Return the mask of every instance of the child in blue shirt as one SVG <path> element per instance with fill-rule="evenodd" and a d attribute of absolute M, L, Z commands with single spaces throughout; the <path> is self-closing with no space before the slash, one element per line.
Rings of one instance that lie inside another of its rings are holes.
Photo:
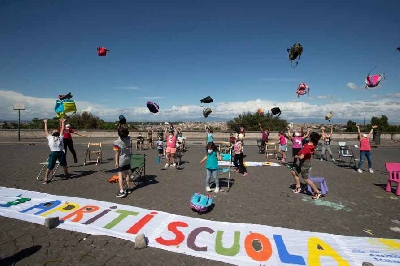
<path fill-rule="evenodd" d="M 206 165 L 206 191 L 210 192 L 211 191 L 212 191 L 209 184 L 211 176 L 212 175 L 214 179 L 215 184 L 215 188 L 214 192 L 219 192 L 219 181 L 217 176 L 218 168 L 218 160 L 222 160 L 222 159 L 214 142 L 209 142 L 207 145 L 207 154 L 200 162 L 201 164 L 205 162 L 206 162 L 205 167 Z"/>

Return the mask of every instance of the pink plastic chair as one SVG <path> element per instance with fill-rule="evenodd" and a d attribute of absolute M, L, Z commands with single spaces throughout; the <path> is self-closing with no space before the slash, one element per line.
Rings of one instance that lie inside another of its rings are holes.
<path fill-rule="evenodd" d="M 389 176 L 388 181 L 386 186 L 386 190 L 387 192 L 391 192 L 392 190 L 392 182 L 397 183 L 396 196 L 400 196 L 400 163 L 389 162 L 385 164 L 386 168 L 386 169 L 389 173 Z"/>

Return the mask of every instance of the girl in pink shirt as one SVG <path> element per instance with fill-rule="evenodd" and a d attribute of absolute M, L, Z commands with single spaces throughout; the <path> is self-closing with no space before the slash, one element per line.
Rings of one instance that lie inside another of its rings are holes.
<path fill-rule="evenodd" d="M 373 173 L 372 164 L 371 153 L 371 149 L 369 141 L 370 138 L 373 133 L 373 130 L 379 126 L 372 126 L 372 128 L 369 134 L 363 133 L 365 134 L 361 134 L 359 125 L 356 125 L 358 131 L 360 142 L 360 158 L 357 170 L 360 173 L 364 172 L 360 169 L 364 162 L 366 156 L 368 163 L 368 169 L 370 173 Z"/>

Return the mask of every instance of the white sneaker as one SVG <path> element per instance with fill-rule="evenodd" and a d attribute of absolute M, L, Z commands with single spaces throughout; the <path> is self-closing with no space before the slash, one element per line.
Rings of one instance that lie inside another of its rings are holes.
<path fill-rule="evenodd" d="M 360 169 L 357 170 L 358 173 L 362 173 L 363 171 Z"/>
<path fill-rule="evenodd" d="M 211 192 L 212 191 L 210 187 L 208 186 L 207 185 L 206 190 L 207 192 Z"/>
<path fill-rule="evenodd" d="M 374 173 L 373 169 L 371 167 L 369 170 L 369 173 Z"/>
<path fill-rule="evenodd" d="M 219 191 L 219 187 L 216 187 L 214 191 L 216 193 L 220 192 Z"/>
<path fill-rule="evenodd" d="M 167 162 L 165 165 L 165 168 L 168 168 L 169 166 L 169 164 Z"/>
<path fill-rule="evenodd" d="M 176 167 L 176 163 L 173 163 L 172 167 Z"/>

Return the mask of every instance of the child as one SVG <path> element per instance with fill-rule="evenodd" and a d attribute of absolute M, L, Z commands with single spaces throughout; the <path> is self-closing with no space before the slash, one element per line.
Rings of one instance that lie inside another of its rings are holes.
<path fill-rule="evenodd" d="M 358 165 L 357 170 L 360 173 L 364 172 L 360 169 L 364 162 L 366 156 L 368 163 L 368 171 L 373 174 L 372 164 L 371 153 L 371 149 L 369 141 L 370 138 L 373 133 L 373 130 L 379 126 L 375 126 L 377 125 L 372 126 L 371 130 L 368 135 L 367 133 L 361 134 L 359 125 L 356 125 L 358 131 L 360 142 L 360 160 Z"/>
<path fill-rule="evenodd" d="M 74 159 L 74 163 L 77 163 L 77 157 L 76 153 L 74 149 L 73 142 L 71 134 L 75 134 L 79 136 L 84 137 L 84 135 L 81 135 L 71 128 L 70 124 L 67 124 L 65 127 L 63 137 L 64 144 L 65 150 L 65 155 L 67 155 L 67 147 L 71 152 L 72 154 Z"/>
<path fill-rule="evenodd" d="M 296 156 L 300 161 L 299 165 L 297 165 L 291 173 L 295 180 L 296 185 L 293 193 L 301 193 L 301 186 L 299 176 L 300 173 L 305 182 L 312 188 L 314 193 L 312 198 L 316 200 L 321 197 L 321 192 L 317 188 L 313 182 L 308 178 L 309 173 L 311 169 L 311 158 L 321 137 L 321 135 L 313 131 L 309 136 L 309 142 L 300 150 Z"/>
<path fill-rule="evenodd" d="M 130 182 L 130 174 L 129 172 L 131 168 L 130 163 L 131 137 L 130 139 L 128 128 L 125 126 L 120 126 L 118 129 L 118 133 L 119 137 L 114 143 L 113 149 L 115 152 L 115 167 L 118 171 L 118 179 L 119 191 L 116 197 L 122 198 L 126 196 L 131 193 Z M 126 178 L 126 188 L 123 187 L 123 174 Z"/>
<path fill-rule="evenodd" d="M 169 166 L 176 167 L 176 163 L 175 159 L 176 149 L 177 136 L 177 132 L 175 128 L 170 128 L 166 127 L 164 135 L 166 136 L 166 161 L 165 168 L 167 168 Z M 167 132 L 168 130 L 168 134 L 167 136 Z"/>
<path fill-rule="evenodd" d="M 213 133 L 213 129 L 207 126 L 205 126 L 207 136 L 206 141 L 206 153 L 207 151 L 208 143 L 211 142 L 213 142 L 213 137 L 214 137 Z"/>
<path fill-rule="evenodd" d="M 156 143 L 157 148 L 158 152 L 158 163 L 161 162 L 161 158 L 163 157 L 163 150 L 164 152 L 163 146 L 163 142 L 161 136 L 158 136 L 158 139 Z"/>
<path fill-rule="evenodd" d="M 51 152 L 48 159 L 48 162 L 44 180 L 43 179 L 43 184 L 47 184 L 49 182 L 48 179 L 50 173 L 54 168 L 57 161 L 58 160 L 61 167 L 63 167 L 65 176 L 69 175 L 67 166 L 66 157 L 64 150 L 63 135 L 64 125 L 65 119 L 60 119 L 61 123 L 61 133 L 56 129 L 52 130 L 51 134 L 48 133 L 47 124 L 47 119 L 43 120 L 44 124 L 44 129 L 45 135 L 48 141 L 48 145 Z"/>
<path fill-rule="evenodd" d="M 281 163 L 286 163 L 286 159 L 287 143 L 287 137 L 282 131 L 280 132 L 279 133 L 279 148 L 278 153 L 280 153 L 282 157 Z"/>
<path fill-rule="evenodd" d="M 291 132 L 289 126 L 288 128 L 288 137 L 292 142 L 292 149 L 293 163 L 292 168 L 297 162 L 298 158 L 295 157 L 302 148 L 303 146 L 303 139 L 307 137 L 308 137 L 310 129 L 307 133 L 306 136 L 302 137 L 300 132 L 294 132 L 292 137 L 291 135 Z"/>
<path fill-rule="evenodd" d="M 136 150 L 143 150 L 144 138 L 145 137 L 143 137 L 141 132 L 139 132 L 137 139 Z"/>
<path fill-rule="evenodd" d="M 219 192 L 219 181 L 217 176 L 218 170 L 218 160 L 222 160 L 222 159 L 214 142 L 209 142 L 207 145 L 207 154 L 200 162 L 201 164 L 205 162 L 206 160 L 206 174 L 207 172 L 206 179 L 206 191 L 208 192 L 212 191 L 209 184 L 211 176 L 212 175 L 214 179 L 215 184 L 215 188 L 214 192 L 217 193 Z"/>
<path fill-rule="evenodd" d="M 322 148 L 320 161 L 323 161 L 324 159 L 324 154 L 325 156 L 326 151 L 328 151 L 330 158 L 332 162 L 335 162 L 335 160 L 332 153 L 330 144 L 332 139 L 333 131 L 333 127 L 331 124 L 331 130 L 330 134 L 326 134 L 324 130 L 326 129 L 323 126 L 321 129 L 322 134 L 323 144 Z M 327 158 L 325 159 L 326 161 L 327 159 Z"/>
<path fill-rule="evenodd" d="M 259 123 L 259 128 L 261 132 L 261 145 L 264 146 L 265 146 L 266 143 L 268 143 L 269 135 L 269 129 L 267 128 L 263 130 L 261 123 Z"/>
<path fill-rule="evenodd" d="M 239 137 L 238 137 L 233 147 L 234 153 L 234 164 L 237 169 L 236 172 L 237 172 L 241 173 L 244 177 L 248 175 L 246 167 L 244 166 L 243 159 L 243 152 L 242 139 Z"/>

